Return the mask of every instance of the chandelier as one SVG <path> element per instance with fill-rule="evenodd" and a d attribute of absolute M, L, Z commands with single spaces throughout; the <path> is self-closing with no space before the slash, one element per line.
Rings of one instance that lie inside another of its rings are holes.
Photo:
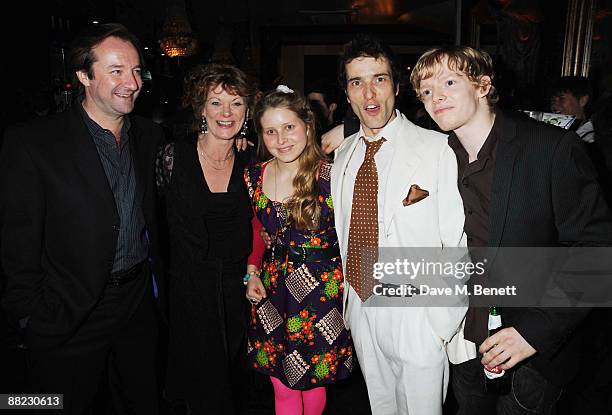
<path fill-rule="evenodd" d="M 198 49 L 198 42 L 195 38 L 185 12 L 185 8 L 180 5 L 173 5 L 168 8 L 168 13 L 162 28 L 162 37 L 159 41 L 160 49 L 169 57 L 185 57 L 194 55 Z"/>

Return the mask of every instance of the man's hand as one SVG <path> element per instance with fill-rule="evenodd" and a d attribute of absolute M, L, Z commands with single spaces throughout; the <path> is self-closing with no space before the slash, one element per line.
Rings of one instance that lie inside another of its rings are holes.
<path fill-rule="evenodd" d="M 249 141 L 244 137 L 243 136 L 239 136 L 239 137 L 235 139 L 235 144 L 238 151 L 242 151 L 246 150 L 248 146 L 254 146 L 254 143 L 253 143 Z"/>
<path fill-rule="evenodd" d="M 344 125 L 340 124 L 332 129 L 326 133 L 322 135 L 321 143 L 322 149 L 325 154 L 329 154 L 338 148 L 342 143 L 344 139 Z"/>
<path fill-rule="evenodd" d="M 481 363 L 491 369 L 497 366 L 504 370 L 510 369 L 520 362 L 534 355 L 536 351 L 520 334 L 514 327 L 509 327 L 501 330 L 486 339 L 479 348 L 480 353 L 484 354 Z"/>

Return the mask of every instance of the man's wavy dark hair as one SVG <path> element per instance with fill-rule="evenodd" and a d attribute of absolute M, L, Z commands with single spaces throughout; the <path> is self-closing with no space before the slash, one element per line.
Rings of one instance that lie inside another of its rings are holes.
<path fill-rule="evenodd" d="M 391 70 L 391 74 L 394 87 L 401 85 L 402 81 L 402 73 L 397 60 L 391 48 L 378 39 L 370 35 L 366 35 L 362 34 L 357 36 L 345 45 L 343 52 L 338 61 L 338 81 L 343 91 L 346 91 L 347 87 L 346 65 L 356 58 L 363 57 L 371 57 L 376 59 L 385 58 L 388 62 Z"/>

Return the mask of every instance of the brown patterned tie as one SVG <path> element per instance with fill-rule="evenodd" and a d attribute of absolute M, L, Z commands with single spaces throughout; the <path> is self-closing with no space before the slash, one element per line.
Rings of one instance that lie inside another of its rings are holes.
<path fill-rule="evenodd" d="M 370 142 L 363 138 L 366 145 L 366 151 L 365 158 L 357 173 L 353 193 L 351 219 L 349 230 L 346 271 L 347 270 L 346 278 L 363 302 L 371 296 L 374 285 L 374 280 L 372 274 L 373 266 L 378 258 L 378 175 L 374 156 L 386 140 L 382 138 L 374 142 Z"/>

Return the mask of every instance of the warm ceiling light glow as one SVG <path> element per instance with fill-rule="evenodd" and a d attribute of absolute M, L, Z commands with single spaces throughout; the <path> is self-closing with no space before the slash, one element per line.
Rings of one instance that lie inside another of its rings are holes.
<path fill-rule="evenodd" d="M 168 9 L 168 13 L 162 29 L 163 35 L 159 42 L 160 47 L 168 57 L 185 57 L 193 55 L 197 52 L 198 46 L 197 40 L 194 38 L 193 33 L 185 12 L 184 8 L 178 5 L 174 5 Z"/>
<path fill-rule="evenodd" d="M 408 23 L 412 21 L 414 18 L 414 14 L 410 12 L 405 12 L 407 13 L 404 13 L 398 17 L 398 20 L 404 23 Z"/>
<path fill-rule="evenodd" d="M 383 20 L 387 20 L 391 18 L 395 19 L 397 13 L 395 0 L 355 0 L 351 3 L 351 7 L 358 10 L 360 18 L 364 17 L 378 21 Z"/>
<path fill-rule="evenodd" d="M 381 0 L 374 2 L 377 7 L 376 12 L 381 15 L 386 16 L 394 16 L 395 14 L 395 5 L 393 0 Z"/>

